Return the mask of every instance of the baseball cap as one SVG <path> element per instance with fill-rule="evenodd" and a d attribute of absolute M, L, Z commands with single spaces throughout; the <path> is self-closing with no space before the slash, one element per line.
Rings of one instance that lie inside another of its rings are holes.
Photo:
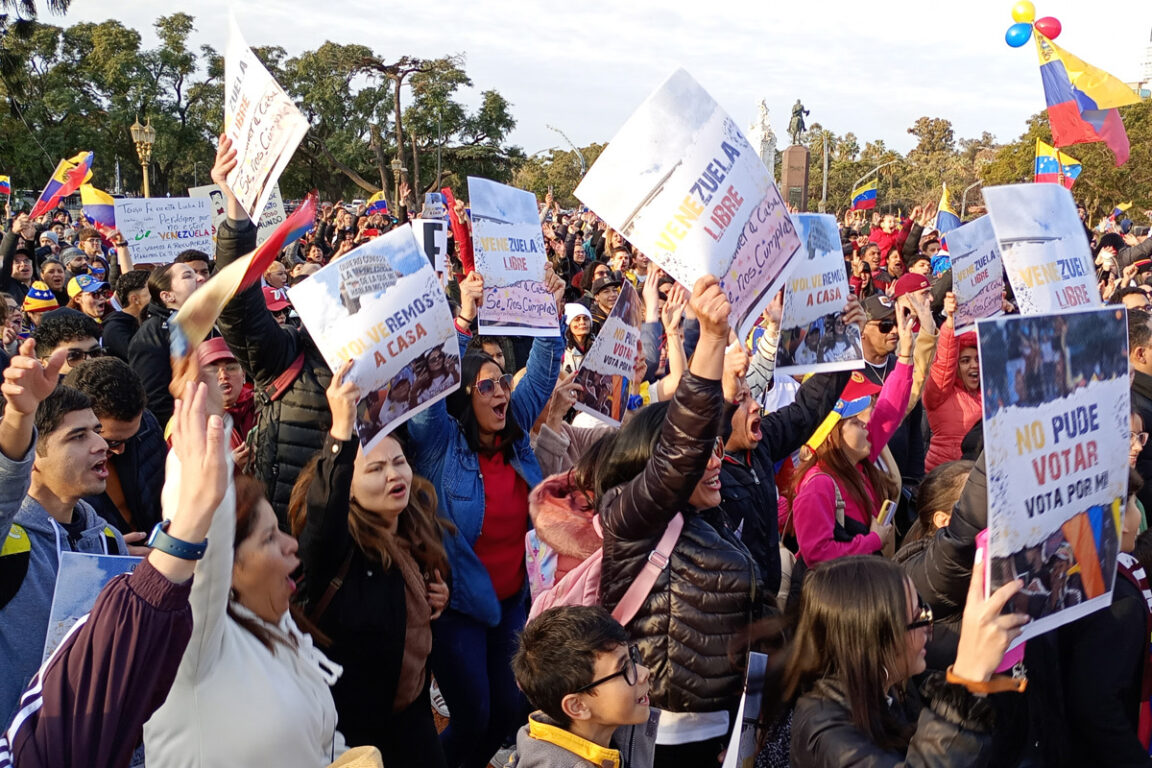
<path fill-rule="evenodd" d="M 895 315 L 894 303 L 887 295 L 881 294 L 876 294 L 865 299 L 862 306 L 869 321 L 889 319 Z"/>
<path fill-rule="evenodd" d="M 70 299 L 83 292 L 92 293 L 109 288 L 108 283 L 101 281 L 89 274 L 81 274 L 71 279 L 67 285 L 67 293 Z"/>
<path fill-rule="evenodd" d="M 594 281 L 593 285 L 592 294 L 594 296 L 604 289 L 612 286 L 619 287 L 622 285 L 622 280 L 613 272 Z"/>
<path fill-rule="evenodd" d="M 278 312 L 290 307 L 290 303 L 282 290 L 275 289 L 270 286 L 264 286 L 263 291 L 267 308 L 273 312 Z"/>
<path fill-rule="evenodd" d="M 840 420 L 856 416 L 872 405 L 872 396 L 880 392 L 881 386 L 870 380 L 859 371 L 854 371 L 836 403 L 833 409 L 805 444 L 810 449 L 815 450 L 828 436 Z"/>
<path fill-rule="evenodd" d="M 197 352 L 200 366 L 205 366 L 223 359 L 236 359 L 235 354 L 231 351 L 222 337 L 215 337 L 202 342 L 199 346 Z"/>
<path fill-rule="evenodd" d="M 917 273 L 910 272 L 903 275 L 896 281 L 893 292 L 893 297 L 898 298 L 906 294 L 931 287 L 929 280 L 924 276 Z"/>

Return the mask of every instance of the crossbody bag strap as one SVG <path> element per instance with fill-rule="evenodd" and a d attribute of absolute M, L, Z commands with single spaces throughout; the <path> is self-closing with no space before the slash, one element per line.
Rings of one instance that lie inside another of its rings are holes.
<path fill-rule="evenodd" d="M 342 585 L 349 571 L 354 552 L 354 548 L 350 546 L 348 552 L 337 573 L 330 581 L 326 590 L 317 604 L 308 614 L 308 619 L 317 625 Z"/>
<path fill-rule="evenodd" d="M 684 516 L 678 512 L 669 522 L 655 549 L 651 552 L 641 572 L 630 586 L 613 612 L 613 617 L 623 625 L 627 625 L 635 616 L 654 586 L 658 577 L 667 565 L 684 525 Z"/>

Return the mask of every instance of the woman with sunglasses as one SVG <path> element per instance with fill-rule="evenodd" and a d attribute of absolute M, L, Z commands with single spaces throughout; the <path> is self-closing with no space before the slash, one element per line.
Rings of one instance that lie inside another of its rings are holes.
<path fill-rule="evenodd" d="M 529 526 L 528 493 L 543 477 L 530 443 L 528 433 L 552 395 L 565 346 L 558 322 L 554 335 L 534 340 L 524 376 L 513 394 L 510 375 L 488 354 L 466 351 L 471 336 L 468 331 L 482 301 L 483 277 L 474 271 L 461 282 L 461 308 L 456 322 L 462 360 L 460 389 L 420 413 L 409 422 L 410 460 L 416 472 L 434 483 L 442 516 L 455 526 L 456 532 L 445 534 L 444 543 L 454 582 L 449 606 L 433 626 L 432 667 L 452 718 L 440 737 L 449 766 L 482 767 L 523 722 L 526 706 L 509 667 L 518 634 L 525 624 L 526 574 L 523 542 Z M 562 314 L 563 281 L 546 265 L 545 284 Z"/>
<path fill-rule="evenodd" d="M 619 604 L 630 584 L 638 577 L 671 522 L 680 519 L 683 526 L 667 564 L 627 628 L 652 672 L 650 702 L 662 711 L 657 737 L 656 766 L 714 766 L 730 728 L 729 712 L 737 707 L 744 675 L 728 654 L 739 632 L 763 612 L 768 597 L 754 559 L 739 537 L 727 528 L 719 510 L 723 443 L 719 435 L 724 405 L 722 384 L 729 333 L 729 303 L 712 276 L 696 282 L 689 302 L 700 322 L 700 337 L 689 365 L 670 401 L 643 407 L 603 447 L 591 482 L 603 529 L 602 604 L 611 611 Z"/>
<path fill-rule="evenodd" d="M 1020 690 L 1010 680 L 991 680 L 1010 642 L 1019 635 L 1028 616 L 1001 612 L 1021 584 L 1017 580 L 1004 585 L 984 600 L 983 568 L 975 569 L 968 591 L 956 660 L 946 674 L 934 673 L 917 682 L 912 679 L 925 671 L 925 646 L 931 635 L 933 615 L 900 567 L 884 559 L 856 556 L 824 563 L 813 569 L 804 583 L 797 631 L 784 668 L 783 701 L 796 703 L 791 717 L 790 760 L 796 768 L 828 768 L 844 765 L 848 755 L 853 765 L 886 766 L 973 766 L 986 762 L 992 735 L 992 708 L 987 699 L 977 697 L 990 690 Z M 757 767 L 779 764 L 762 753 Z"/>

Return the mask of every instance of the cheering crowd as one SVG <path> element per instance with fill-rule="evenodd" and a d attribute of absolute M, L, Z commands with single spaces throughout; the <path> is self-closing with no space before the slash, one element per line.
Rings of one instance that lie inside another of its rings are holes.
<path fill-rule="evenodd" d="M 852 295 L 835 319 L 836 339 L 858 326 L 863 369 L 793 378 L 775 375 L 777 359 L 803 360 L 804 348 L 780 348 L 781 296 L 768 305 L 749 339 L 736 338 L 728 300 L 714 277 L 681 286 L 589 210 L 564 211 L 549 193 L 539 213 L 548 259 L 543 281 L 561 319 L 554 334 L 531 338 L 478 335 L 485 277 L 473 269 L 466 203 L 454 205 L 445 285 L 460 346 L 460 386 L 365 451 L 355 431 L 363 394 L 348 376 L 356 362 L 331 371 L 284 290 L 409 219 L 406 203 L 395 217 L 324 203 L 313 228 L 222 310 L 191 371 L 172 372 L 169 319 L 221 270 L 255 249 L 258 231 L 225 183 L 237 155 L 223 137 L 211 177 L 225 192 L 227 214 L 211 254 L 188 250 L 169 265 L 137 265 L 120 233 L 96 230 L 61 209 L 34 220 L 7 210 L 0 273 L 4 413 L 0 422 L 0 696 L 0 766 L 488 766 L 718 766 L 730 742 L 750 650 L 769 654 L 757 735 L 756 766 L 1149 766 L 1152 598 L 1141 562 L 1152 554 L 1144 512 L 1152 496 L 1152 313 L 1152 238 L 1126 221 L 1085 229 L 1098 269 L 1102 301 L 1127 307 L 1132 396 L 1129 493 L 1122 510 L 1120 567 L 1111 606 L 1031 640 L 1013 671 L 997 672 L 1028 615 L 1003 610 L 1062 590 L 1056 583 L 1010 581 L 986 597 L 975 537 L 987 524 L 980 362 L 974 333 L 957 334 L 950 265 L 928 208 L 906 218 L 845 212 L 839 226 Z M 628 283 L 640 298 L 643 321 L 621 427 L 576 413 L 581 365 Z M 140 565 L 106 585 L 91 612 L 42 660 L 61 551 L 139 556 Z M 1022 340 L 1013 404 L 1043 390 L 1056 340 Z M 454 378 L 441 349 L 428 352 L 419 382 Z M 415 396 L 369 405 L 405 413 Z"/>

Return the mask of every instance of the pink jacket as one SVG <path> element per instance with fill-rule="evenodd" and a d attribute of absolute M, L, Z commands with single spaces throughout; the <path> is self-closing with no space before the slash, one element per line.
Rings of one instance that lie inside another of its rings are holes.
<path fill-rule="evenodd" d="M 966 334 L 958 340 L 951 325 L 947 323 L 941 328 L 936 357 L 930 369 L 923 396 L 923 400 L 932 434 L 930 445 L 925 460 L 925 470 L 930 471 L 941 464 L 962 458 L 961 443 L 967 434 L 982 417 L 982 398 L 979 390 L 970 391 L 958 377 L 958 358 L 962 347 L 975 345 L 975 339 Z"/>
<path fill-rule="evenodd" d="M 864 480 L 872 502 L 869 510 L 861 509 L 850 494 L 845 483 L 829 474 L 827 468 L 818 464 L 808 471 L 793 502 L 793 513 L 800 554 L 808 566 L 844 556 L 877 552 L 882 548 L 880 537 L 874 533 L 858 535 L 850 542 L 838 542 L 833 539 L 837 487 L 845 506 L 845 518 L 852 518 L 868 526 L 880 507 L 875 490 Z M 903 420 L 912 385 L 912 365 L 899 361 L 884 383 L 867 426 L 871 449 L 868 461 L 874 462 Z"/>

